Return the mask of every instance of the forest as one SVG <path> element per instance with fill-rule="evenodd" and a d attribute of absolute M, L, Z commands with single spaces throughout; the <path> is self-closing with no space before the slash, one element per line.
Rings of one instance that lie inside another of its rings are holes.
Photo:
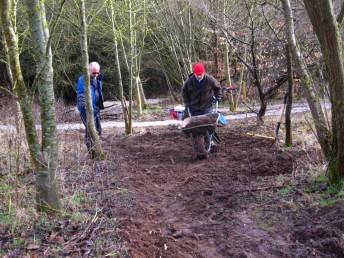
<path fill-rule="evenodd" d="M 344 0 L 110 0 L 0 0 L 0 257 L 281 257 L 344 257 L 344 86 L 343 35 Z M 221 95 L 213 105 L 213 114 L 192 116 L 182 93 L 185 83 L 196 76 L 195 63 L 204 65 L 206 76 L 211 76 L 220 88 Z M 94 99 L 104 98 L 104 110 L 95 110 Z M 98 79 L 102 81 L 102 90 L 95 94 L 92 88 Z M 204 123 L 190 129 L 184 126 L 190 121 Z M 197 152 L 201 147 L 207 154 L 200 160 Z M 229 125 L 219 126 L 220 118 L 226 118 Z M 85 84 L 80 99 L 80 77 Z M 101 69 L 90 65 L 98 62 Z M 188 111 L 190 118 L 182 118 Z M 80 109 L 79 100 L 85 105 Z"/>

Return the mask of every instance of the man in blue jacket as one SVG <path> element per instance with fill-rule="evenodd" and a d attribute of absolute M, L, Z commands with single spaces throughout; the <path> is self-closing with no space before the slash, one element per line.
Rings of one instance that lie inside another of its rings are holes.
<path fill-rule="evenodd" d="M 102 77 L 100 74 L 100 65 L 96 62 L 89 63 L 90 85 L 91 95 L 95 124 L 98 135 L 101 135 L 102 127 L 101 129 L 100 110 L 104 108 L 103 100 L 102 85 Z M 85 127 L 85 142 L 88 149 L 89 147 L 89 142 L 87 128 L 87 121 L 85 101 L 85 82 L 83 74 L 79 78 L 77 82 L 77 107 L 79 111 L 81 119 Z"/>

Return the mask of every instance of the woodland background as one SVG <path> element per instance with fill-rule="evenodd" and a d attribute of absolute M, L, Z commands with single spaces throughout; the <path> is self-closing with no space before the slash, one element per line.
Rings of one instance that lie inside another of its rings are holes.
<path fill-rule="evenodd" d="M 38 211 L 57 213 L 65 206 L 65 202 L 60 200 L 58 181 L 55 180 L 61 166 L 65 166 L 59 149 L 63 148 L 56 129 L 56 114 L 60 105 L 75 105 L 76 99 L 75 84 L 81 74 L 88 75 L 87 64 L 93 61 L 99 62 L 104 79 L 104 94 L 106 100 L 120 100 L 126 135 L 134 135 L 133 118 L 142 117 L 149 108 L 147 98 L 167 98 L 174 103 L 181 103 L 180 93 L 183 82 L 192 72 L 192 64 L 199 61 L 204 63 L 207 71 L 220 81 L 232 112 L 243 106 L 257 114 L 257 125 L 263 125 L 268 104 L 276 102 L 285 104 L 285 147 L 294 147 L 291 113 L 292 104 L 297 101 L 306 102 L 310 109 L 311 121 L 307 121 L 321 151 L 326 175 L 326 187 L 335 187 L 337 195 L 343 190 L 344 164 L 344 76 L 342 30 L 344 11 L 344 1 L 314 0 L 244 0 L 240 1 L 208 0 L 109 0 L 93 1 L 77 0 L 73 1 L 59 0 L 0 0 L 1 29 L 0 34 L 0 86 L 1 108 L 3 116 L 15 108 L 13 119 L 2 119 L 1 124 L 14 123 L 17 140 L 7 139 L 1 165 L 4 189 L 10 186 L 13 179 L 12 170 L 19 174 L 32 172 L 35 179 L 34 204 Z M 101 141 L 94 131 L 93 119 L 89 119 L 87 126 L 91 136 L 93 147 L 89 157 L 101 162 L 107 159 Z M 6 220 L 11 214 L 13 194 L 4 190 L 5 202 L 2 211 Z M 87 97 L 88 114 L 93 113 Z M 324 103 L 330 103 L 330 110 L 324 110 Z M 42 126 L 38 131 L 35 126 L 37 122 Z M 118 156 L 112 156 L 111 161 L 115 161 Z"/>

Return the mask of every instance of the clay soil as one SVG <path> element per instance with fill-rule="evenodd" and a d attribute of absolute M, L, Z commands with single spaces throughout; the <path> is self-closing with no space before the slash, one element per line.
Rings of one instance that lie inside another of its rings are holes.
<path fill-rule="evenodd" d="M 62 154 L 60 171 L 63 196 L 70 196 L 78 192 L 83 192 L 87 199 L 76 213 L 89 215 L 91 219 L 84 222 L 73 222 L 70 218 L 57 219 L 54 227 L 37 226 L 21 235 L 27 239 L 25 247 L 9 251 L 7 257 L 80 257 L 130 257 L 141 258 L 168 257 L 172 258 L 211 257 L 344 257 L 344 203 L 339 199 L 330 205 L 321 205 L 322 201 L 332 197 L 328 192 L 329 186 L 316 182 L 315 178 L 324 172 L 323 161 L 317 144 L 307 144 L 304 135 L 295 140 L 294 148 L 285 149 L 279 141 L 271 147 L 271 139 L 262 136 L 273 135 L 273 122 L 267 119 L 266 124 L 258 126 L 253 120 L 231 121 L 230 125 L 218 130 L 222 143 L 206 160 L 196 160 L 191 145 L 191 140 L 174 126 L 144 129 L 129 137 L 109 128 L 104 131 L 101 141 L 106 153 L 106 160 L 98 162 L 90 161 L 83 143 L 83 131 L 64 132 L 59 135 Z M 7 248 L 12 237 L 9 228 L 2 228 L 2 247 Z M 40 245 L 29 245 L 33 238 L 40 238 Z M 299 122 L 298 128 L 305 126 L 306 122 Z"/>

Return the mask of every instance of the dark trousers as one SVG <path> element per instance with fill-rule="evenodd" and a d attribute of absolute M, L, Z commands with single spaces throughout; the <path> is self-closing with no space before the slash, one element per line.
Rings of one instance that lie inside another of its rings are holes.
<path fill-rule="evenodd" d="M 83 123 L 85 127 L 85 143 L 87 147 L 88 151 L 91 146 L 91 142 L 90 141 L 88 132 L 87 127 L 87 118 L 86 111 L 84 112 L 80 112 L 80 116 Z M 94 115 L 94 120 L 97 132 L 100 137 L 102 130 L 101 125 L 100 112 L 96 112 Z"/>
<path fill-rule="evenodd" d="M 212 108 L 208 108 L 210 109 L 200 110 L 194 110 L 190 109 L 191 115 L 194 116 L 202 115 L 210 113 L 212 113 Z"/>

